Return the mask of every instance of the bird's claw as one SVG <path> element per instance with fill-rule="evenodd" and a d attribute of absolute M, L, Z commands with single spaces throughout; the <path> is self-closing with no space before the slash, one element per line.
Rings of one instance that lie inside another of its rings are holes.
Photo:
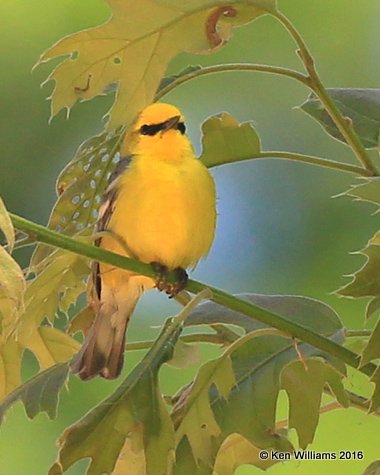
<path fill-rule="evenodd" d="M 186 287 L 188 276 L 186 272 L 183 268 L 179 267 L 174 269 L 173 271 L 175 275 L 175 282 L 168 282 L 167 279 L 168 273 L 170 272 L 166 266 L 161 264 L 157 262 L 152 262 L 151 265 L 156 275 L 156 283 L 155 287 L 160 291 L 165 291 L 169 296 L 169 298 L 173 298 Z"/>

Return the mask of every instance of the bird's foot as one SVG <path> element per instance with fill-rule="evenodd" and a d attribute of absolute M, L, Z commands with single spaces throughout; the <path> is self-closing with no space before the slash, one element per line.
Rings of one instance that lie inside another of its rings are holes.
<path fill-rule="evenodd" d="M 151 265 L 156 275 L 156 288 L 160 291 L 165 291 L 169 296 L 169 298 L 173 298 L 186 287 L 188 276 L 186 272 L 183 268 L 179 267 L 174 269 L 173 271 L 175 275 L 175 282 L 168 282 L 167 279 L 169 272 L 168 267 L 157 262 L 152 262 Z"/>

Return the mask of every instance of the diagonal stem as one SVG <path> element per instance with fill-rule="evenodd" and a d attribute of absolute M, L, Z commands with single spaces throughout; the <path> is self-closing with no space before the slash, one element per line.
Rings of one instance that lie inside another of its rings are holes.
<path fill-rule="evenodd" d="M 313 331 L 270 311 L 236 297 L 222 290 L 194 280 L 189 280 L 186 289 L 193 293 L 198 293 L 206 289 L 210 289 L 213 295 L 212 300 L 228 308 L 238 311 L 269 325 L 334 356 L 370 377 L 378 367 L 372 363 L 360 367 L 360 356 L 329 339 Z M 83 256 L 92 259 L 109 264 L 113 266 L 132 271 L 155 279 L 155 272 L 151 266 L 140 262 L 105 250 L 100 248 L 58 233 L 14 214 L 10 214 L 13 224 L 17 229 L 35 233 L 39 241 Z M 172 272 L 167 278 L 172 281 L 176 280 Z"/>
<path fill-rule="evenodd" d="M 323 85 L 316 70 L 314 60 L 304 40 L 297 30 L 288 18 L 280 12 L 278 11 L 273 14 L 289 33 L 299 48 L 297 52 L 303 64 L 309 75 L 307 79 L 307 84 L 310 88 L 318 97 L 338 129 L 347 143 L 351 148 L 357 158 L 372 176 L 377 176 L 378 172 L 369 157 L 364 147 L 354 129 L 350 120 L 343 116 Z"/>

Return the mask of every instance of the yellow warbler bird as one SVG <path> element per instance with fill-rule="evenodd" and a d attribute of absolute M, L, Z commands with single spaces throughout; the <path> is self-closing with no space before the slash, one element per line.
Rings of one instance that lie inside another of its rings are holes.
<path fill-rule="evenodd" d="M 195 157 L 192 145 L 185 133 L 185 125 L 182 113 L 173 105 L 158 103 L 149 106 L 140 113 L 124 140 L 121 150 L 128 150 L 128 156 L 120 161 L 105 192 L 100 209 L 97 230 L 105 232 L 97 241 L 98 246 L 113 252 L 135 258 L 146 263 L 154 263 L 156 269 L 176 271 L 179 279 L 178 284 L 165 289 L 174 294 L 183 287 L 187 275 L 184 269 L 195 266 L 199 260 L 209 252 L 214 236 L 216 220 L 216 200 L 214 182 L 206 167 Z M 95 320 L 80 351 L 71 364 L 71 368 L 84 380 L 100 375 L 108 379 L 116 378 L 121 372 L 124 358 L 125 334 L 128 322 L 139 298 L 145 290 L 151 289 L 157 284 L 153 279 L 104 264 L 95 263 L 92 277 L 92 304 L 96 312 Z M 162 282 L 156 286 L 162 289 Z"/>

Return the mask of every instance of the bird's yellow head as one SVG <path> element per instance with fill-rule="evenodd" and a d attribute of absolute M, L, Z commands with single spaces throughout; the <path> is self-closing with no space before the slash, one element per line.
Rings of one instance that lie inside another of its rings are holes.
<path fill-rule="evenodd" d="M 192 146 L 189 140 L 185 134 L 186 128 L 183 115 L 179 109 L 172 105 L 164 103 L 154 103 L 145 108 L 139 115 L 133 124 L 131 132 L 127 135 L 126 139 L 129 143 L 129 152 L 134 155 L 148 155 L 154 158 L 167 160 L 179 158 L 189 152 L 193 153 Z"/>

